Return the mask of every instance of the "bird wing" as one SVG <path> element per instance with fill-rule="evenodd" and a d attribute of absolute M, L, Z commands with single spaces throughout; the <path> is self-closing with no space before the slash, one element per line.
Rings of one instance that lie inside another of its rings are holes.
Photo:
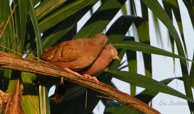
<path fill-rule="evenodd" d="M 64 42 L 56 46 L 51 49 L 48 50 L 43 54 L 41 56 L 42 59 L 50 61 L 66 62 L 70 62 L 76 60 L 78 57 L 79 59 L 80 52 L 81 54 L 82 43 L 79 43 L 76 41 L 71 42 L 67 41 L 68 42 Z M 78 46 L 75 46 L 76 45 Z"/>

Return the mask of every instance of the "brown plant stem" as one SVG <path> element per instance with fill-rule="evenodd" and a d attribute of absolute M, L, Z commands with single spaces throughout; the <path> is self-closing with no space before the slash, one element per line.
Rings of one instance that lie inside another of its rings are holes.
<path fill-rule="evenodd" d="M 3 52 L 0 51 L 0 67 L 5 68 L 7 68 L 22 71 L 30 72 L 44 75 L 56 77 L 62 77 L 66 80 L 82 85 L 91 89 L 99 92 L 110 98 L 118 101 L 140 112 L 144 114 L 160 114 L 159 112 L 154 109 L 150 107 L 146 104 L 139 100 L 133 97 L 114 88 L 102 82 L 96 83 L 87 78 L 73 75 L 73 74 L 65 72 L 65 71 L 60 69 L 57 67 L 44 62 L 40 63 L 36 62 L 38 61 L 23 59 L 14 55 Z"/>
<path fill-rule="evenodd" d="M 0 27 L 0 38 L 1 38 L 10 20 L 13 15 L 13 14 L 15 11 L 17 5 L 15 5 L 12 11 L 11 12 L 11 13 L 7 20 L 5 25 L 2 30 L 1 32 L 1 28 L 3 25 L 3 21 Z"/>

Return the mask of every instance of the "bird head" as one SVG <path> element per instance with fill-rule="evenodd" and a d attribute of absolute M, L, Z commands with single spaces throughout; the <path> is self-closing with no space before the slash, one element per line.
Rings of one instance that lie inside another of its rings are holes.
<path fill-rule="evenodd" d="M 105 45 L 108 40 L 108 38 L 105 34 L 101 33 L 96 34 L 93 38 L 97 39 L 96 40 L 101 42 Z"/>
<path fill-rule="evenodd" d="M 115 59 L 121 61 L 118 55 L 118 53 L 114 46 L 111 45 L 111 44 L 107 44 L 109 45 L 106 45 L 105 49 L 106 47 L 106 49 L 111 51 L 112 59 Z"/>

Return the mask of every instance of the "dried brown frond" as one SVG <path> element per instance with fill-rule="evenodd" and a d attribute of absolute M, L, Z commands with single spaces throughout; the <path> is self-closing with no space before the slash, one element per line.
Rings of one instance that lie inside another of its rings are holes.
<path fill-rule="evenodd" d="M 11 94 L 8 100 L 5 108 L 4 111 L 5 114 L 23 114 L 23 112 L 20 104 L 20 100 L 22 97 L 23 87 L 24 86 L 20 84 L 19 79 L 18 82 L 17 81 L 15 89 L 12 95 Z"/>

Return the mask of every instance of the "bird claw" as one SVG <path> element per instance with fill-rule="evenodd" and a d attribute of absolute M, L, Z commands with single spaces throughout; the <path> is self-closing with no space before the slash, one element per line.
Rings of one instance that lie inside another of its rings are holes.
<path fill-rule="evenodd" d="M 87 74 L 83 74 L 84 77 L 91 79 L 91 80 L 97 82 L 95 83 L 99 83 L 99 81 L 96 77 L 92 77 L 92 76 Z"/>

